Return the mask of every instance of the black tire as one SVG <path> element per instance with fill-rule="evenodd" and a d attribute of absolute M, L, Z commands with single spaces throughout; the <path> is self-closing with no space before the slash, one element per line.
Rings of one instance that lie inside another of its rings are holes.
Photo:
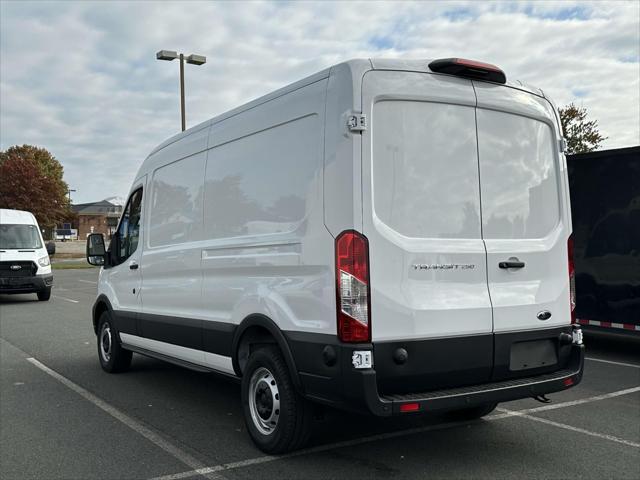
<path fill-rule="evenodd" d="M 447 418 L 451 420 L 460 421 L 473 420 L 478 419 L 485 416 L 494 411 L 497 406 L 497 403 L 493 403 L 491 404 L 486 404 L 478 406 L 465 409 L 451 411 L 446 413 Z"/>
<path fill-rule="evenodd" d="M 249 434 L 258 448 L 268 454 L 282 454 L 302 447 L 307 441 L 311 433 L 312 408 L 308 401 L 298 394 L 294 386 L 285 361 L 279 349 L 274 346 L 269 346 L 253 352 L 249 358 L 242 379 L 241 397 L 245 421 Z M 274 423 L 266 426 L 272 429 L 269 433 L 265 433 L 265 426 L 261 422 Z M 266 422 L 274 417 L 276 422 Z M 271 397 L 271 409 L 267 406 Z"/>
<path fill-rule="evenodd" d="M 51 295 L 51 288 L 47 288 L 47 289 L 37 292 L 37 296 L 39 301 L 47 301 L 50 299 Z"/>
<path fill-rule="evenodd" d="M 106 311 L 101 314 L 99 321 L 97 340 L 97 346 L 100 363 L 103 370 L 109 373 L 116 373 L 123 372 L 129 369 L 132 361 L 132 352 L 122 348 L 118 334 L 108 312 Z"/>

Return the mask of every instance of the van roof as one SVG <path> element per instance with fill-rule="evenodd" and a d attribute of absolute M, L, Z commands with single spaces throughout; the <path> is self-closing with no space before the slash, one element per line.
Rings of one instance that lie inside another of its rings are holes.
<path fill-rule="evenodd" d="M 152 150 L 150 156 L 167 146 L 191 134 L 199 131 L 211 125 L 219 122 L 290 92 L 328 77 L 333 69 L 340 67 L 346 68 L 354 73 L 359 72 L 363 73 L 368 70 L 393 70 L 423 72 L 431 72 L 428 66 L 432 59 L 404 59 L 370 58 L 368 59 L 352 59 L 332 66 L 321 71 L 272 92 L 194 126 L 169 138 Z M 521 90 L 544 97 L 542 90 L 517 80 L 506 81 L 505 86 Z"/>
<path fill-rule="evenodd" d="M 34 216 L 31 212 L 19 210 L 7 209 L 0 209 L 0 224 L 20 224 L 37 225 L 37 222 Z"/>
<path fill-rule="evenodd" d="M 182 138 L 228 118 L 255 107 L 261 104 L 290 92 L 328 77 L 332 67 L 330 67 L 272 92 L 233 109 L 203 122 L 197 125 L 175 135 L 169 138 L 153 149 L 149 156 L 150 156 L 170 144 Z"/>
<path fill-rule="evenodd" d="M 372 68 L 376 70 L 398 70 L 424 72 L 431 72 L 429 65 L 433 59 L 417 59 L 396 59 L 372 58 L 370 60 L 372 64 Z M 507 73 L 507 82 L 503 85 L 525 91 L 539 96 L 544 97 L 544 92 L 540 89 L 532 86 L 518 80 L 509 80 Z M 473 80 L 476 81 L 483 81 L 481 80 Z"/>

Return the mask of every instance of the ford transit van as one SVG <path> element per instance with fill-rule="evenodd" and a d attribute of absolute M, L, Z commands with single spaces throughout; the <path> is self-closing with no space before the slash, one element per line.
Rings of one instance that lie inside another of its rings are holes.
<path fill-rule="evenodd" d="M 172 137 L 151 151 L 136 175 L 119 226 L 106 252 L 102 235 L 90 235 L 86 249 L 89 263 L 102 265 L 93 316 L 100 362 L 106 372 L 126 371 L 135 352 L 197 370 L 212 371 L 241 379 L 241 399 L 248 431 L 262 451 L 279 454 L 302 446 L 309 432 L 310 402 L 387 417 L 445 410 L 461 418 L 478 418 L 492 411 L 498 402 L 555 393 L 580 383 L 583 369 L 582 331 L 575 325 L 570 205 L 562 133 L 556 108 L 543 91 L 506 78 L 503 71 L 492 65 L 459 59 L 423 60 L 364 60 L 338 64 Z"/>
<path fill-rule="evenodd" d="M 13 294 L 36 293 L 39 301 L 46 301 L 50 299 L 53 282 L 49 253 L 53 253 L 55 247 L 53 243 L 45 245 L 36 219 L 32 213 L 26 211 L 6 209 L 0 209 L 0 294 Z"/>

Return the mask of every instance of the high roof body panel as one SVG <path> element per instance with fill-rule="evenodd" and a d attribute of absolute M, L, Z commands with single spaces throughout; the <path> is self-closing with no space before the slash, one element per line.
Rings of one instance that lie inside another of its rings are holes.
<path fill-rule="evenodd" d="M 36 220 L 32 213 L 27 211 L 8 209 L 0 209 L 0 223 L 3 224 L 37 224 Z"/>
<path fill-rule="evenodd" d="M 431 71 L 428 66 L 431 60 L 427 59 L 412 60 L 408 59 L 395 59 L 374 58 L 370 59 L 353 59 L 325 69 L 249 102 L 192 127 L 169 138 L 153 149 L 148 158 L 165 147 L 184 138 L 241 113 L 249 110 L 276 98 L 331 76 L 332 71 L 342 71 L 346 70 L 353 81 L 354 88 L 360 85 L 362 75 L 369 70 L 393 70 L 423 72 L 427 73 Z M 514 88 L 544 97 L 542 90 L 527 85 L 517 80 L 509 80 L 508 71 L 506 87 Z M 144 163 L 140 171 L 146 170 Z"/>

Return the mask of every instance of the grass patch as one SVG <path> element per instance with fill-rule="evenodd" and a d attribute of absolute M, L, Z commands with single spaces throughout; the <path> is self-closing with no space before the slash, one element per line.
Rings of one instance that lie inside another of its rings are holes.
<path fill-rule="evenodd" d="M 83 269 L 100 268 L 91 265 L 85 261 L 72 262 L 56 262 L 51 264 L 52 269 L 55 270 L 78 269 Z"/>

